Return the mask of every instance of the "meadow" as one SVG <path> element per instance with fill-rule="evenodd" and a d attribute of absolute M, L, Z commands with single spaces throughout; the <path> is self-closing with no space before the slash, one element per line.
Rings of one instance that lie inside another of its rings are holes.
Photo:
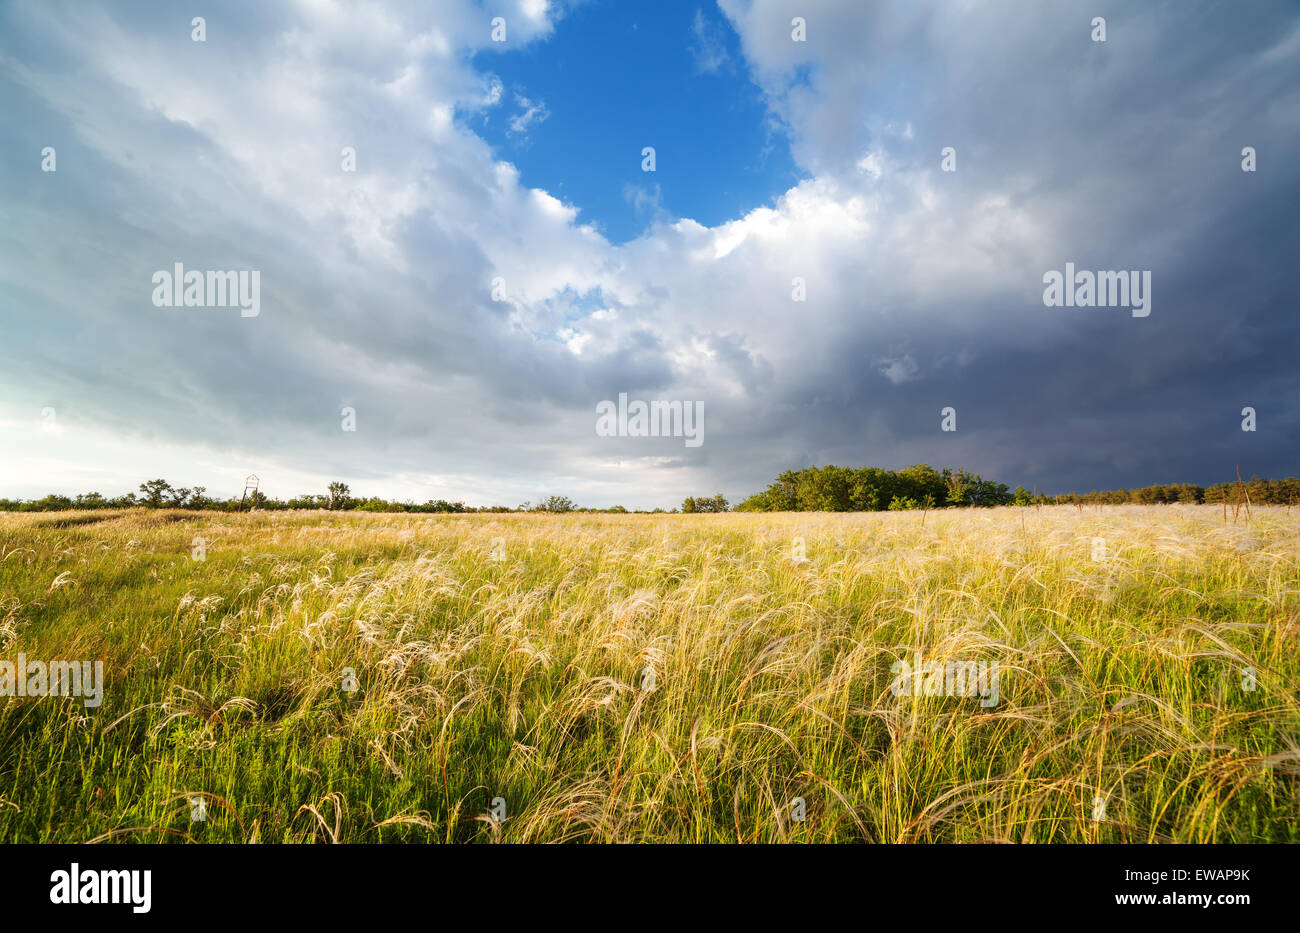
<path fill-rule="evenodd" d="M 1234 522 L 1214 506 L 1174 505 L 965 509 L 907 512 L 674 515 L 374 515 L 324 511 L 235 514 L 145 509 L 0 515 L 0 657 L 103 660 L 103 704 L 90 709 L 78 697 L 0 697 L 0 842 L 1101 842 L 1300 842 L 1300 512 L 1265 506 Z M 897 694 L 894 663 L 920 655 L 931 662 L 998 662 L 997 704 L 963 696 Z"/>

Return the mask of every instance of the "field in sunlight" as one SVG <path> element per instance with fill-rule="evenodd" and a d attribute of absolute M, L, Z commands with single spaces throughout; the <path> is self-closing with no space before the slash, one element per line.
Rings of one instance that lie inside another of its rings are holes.
<path fill-rule="evenodd" d="M 1133 506 L 840 514 L 404 516 L 322 512 L 231 514 L 160 511 L 0 514 L 0 657 L 14 674 L 0 678 L 0 842 L 203 841 L 1128 842 L 1300 841 L 1300 651 L 1300 513 L 1259 507 L 1250 522 L 1226 522 L 1213 506 Z M 78 696 L 18 696 L 18 654 L 27 661 L 103 661 L 102 706 Z M 952 671 L 984 671 L 976 692 Z"/>

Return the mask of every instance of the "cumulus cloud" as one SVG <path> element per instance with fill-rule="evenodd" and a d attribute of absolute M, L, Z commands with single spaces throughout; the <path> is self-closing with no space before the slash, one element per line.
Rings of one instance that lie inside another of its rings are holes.
<path fill-rule="evenodd" d="M 176 481 L 218 488 L 255 466 L 277 494 L 340 477 L 375 494 L 510 503 L 558 490 L 590 504 L 673 505 L 686 493 L 754 491 L 779 470 L 812 462 L 951 463 L 1042 487 L 1217 479 L 1238 460 L 1246 472 L 1294 473 L 1297 327 L 1289 305 L 1297 229 L 1282 206 L 1296 203 L 1300 102 L 1297 13 L 1279 2 L 1249 20 L 1207 3 L 1114 14 L 1105 45 L 1089 41 L 1087 4 L 1033 5 L 1000 11 L 955 3 L 722 0 L 749 71 L 808 178 L 775 199 L 715 228 L 666 214 L 648 189 L 629 192 L 645 206 L 645 233 L 621 247 L 608 243 L 578 206 L 522 184 L 519 171 L 471 131 L 466 117 L 515 99 L 519 134 L 544 119 L 547 110 L 472 65 L 472 53 L 496 51 L 482 7 L 465 3 L 236 5 L 208 19 L 206 44 L 166 5 L 13 4 L 0 11 L 0 99 L 4 100 L 0 293 L 5 319 L 2 420 L 17 452 L 0 469 L 10 495 L 97 485 L 116 492 L 174 462 Z M 1151 318 L 1043 308 L 1041 275 L 1072 260 L 1085 269 L 1152 269 L 1156 295 Z M 262 315 L 152 307 L 150 275 L 177 262 L 199 269 L 261 269 Z M 594 405 L 618 395 L 706 401 L 707 443 L 595 436 Z M 548 3 L 525 0 L 507 11 L 510 48 L 539 47 L 565 23 Z M 1243 451 L 1235 412 L 1252 403 L 1266 424 Z M 65 434 L 53 440 L 32 425 L 43 406 L 55 407 Z M 35 153 L 56 146 L 59 171 L 42 175 Z M 1242 145 L 1261 152 L 1257 174 L 1239 171 Z M 939 410 L 957 406 L 959 431 L 939 433 Z M 340 432 L 340 407 L 356 408 L 357 432 Z M 807 18 L 807 43 L 790 40 L 793 15 Z M 941 171 L 940 150 L 955 148 L 957 172 Z M 341 169 L 344 148 L 355 149 L 356 172 Z"/>

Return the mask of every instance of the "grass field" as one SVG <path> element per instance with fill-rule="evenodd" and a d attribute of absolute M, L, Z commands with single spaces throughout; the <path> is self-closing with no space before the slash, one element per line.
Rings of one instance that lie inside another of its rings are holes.
<path fill-rule="evenodd" d="M 148 511 L 0 515 L 0 658 L 103 660 L 106 686 L 98 709 L 75 697 L 0 697 L 0 842 L 178 841 L 1148 842 L 1300 841 L 1300 513 L 1265 507 L 1235 524 L 1212 506 L 1128 507 L 840 514 L 403 516 L 318 512 L 241 514 Z M 998 662 L 998 704 L 960 696 L 895 696 L 892 663 L 918 654 L 930 660 Z"/>

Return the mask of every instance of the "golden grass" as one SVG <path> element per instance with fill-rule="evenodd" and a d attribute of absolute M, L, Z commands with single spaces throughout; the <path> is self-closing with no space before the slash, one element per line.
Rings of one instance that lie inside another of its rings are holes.
<path fill-rule="evenodd" d="M 825 841 L 1228 842 L 1300 840 L 1297 620 L 1300 616 L 1300 521 L 1282 508 L 1256 508 L 1251 523 L 1225 523 L 1215 506 L 1138 506 L 838 514 L 406 516 L 327 513 L 69 513 L 0 515 L 0 657 L 104 660 L 104 706 L 92 711 L 75 698 L 0 698 L 0 841 Z M 893 695 L 890 664 L 918 652 L 932 661 L 997 660 L 1002 672 L 997 706 L 962 697 Z M 191 560 L 195 537 L 205 539 L 206 560 Z M 190 819 L 200 796 L 208 819 Z M 343 690 L 350 667 L 359 689 Z"/>

